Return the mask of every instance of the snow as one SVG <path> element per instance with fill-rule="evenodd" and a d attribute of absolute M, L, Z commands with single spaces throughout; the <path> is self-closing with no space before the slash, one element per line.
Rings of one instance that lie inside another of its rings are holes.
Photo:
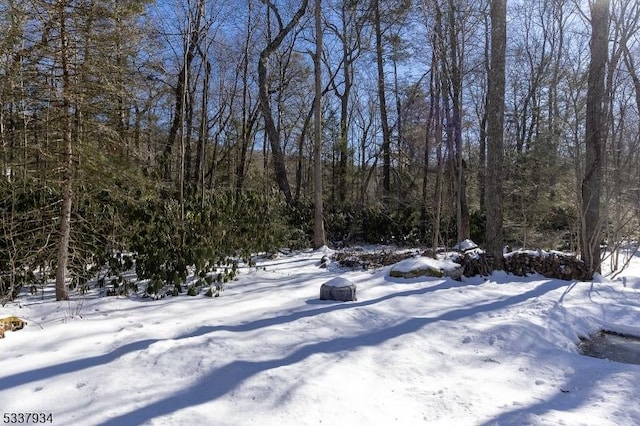
<path fill-rule="evenodd" d="M 471 240 L 470 239 L 466 239 L 454 245 L 453 249 L 459 251 L 466 251 L 476 249 L 478 248 L 478 245 Z"/>
<path fill-rule="evenodd" d="M 392 270 L 401 273 L 407 273 L 418 270 L 429 270 L 452 271 L 459 269 L 461 265 L 448 259 L 435 259 L 423 256 L 417 256 L 412 258 L 409 258 L 399 262 L 392 266 Z"/>
<path fill-rule="evenodd" d="M 539 277 L 516 277 L 501 273 L 458 281 L 428 277 L 403 280 L 389 278 L 389 267 L 368 271 L 317 267 L 323 251 L 292 254 L 258 262 L 257 268 L 242 267 L 239 279 L 228 284 L 220 298 L 182 296 L 157 300 L 75 294 L 70 302 L 56 303 L 48 292 L 45 297 L 27 296 L 0 308 L 0 317 L 17 315 L 30 323 L 22 330 L 8 333 L 0 342 L 0 405 L 2 413 L 51 412 L 55 425 L 368 425 L 559 425 L 640 425 L 640 366 L 581 356 L 576 347 L 579 337 L 604 329 L 640 334 L 640 262 L 635 258 L 630 268 L 613 281 L 601 276 L 596 282 L 569 282 Z M 318 300 L 320 284 L 338 276 L 357 284 L 359 301 L 345 304 Z"/>
<path fill-rule="evenodd" d="M 331 287 L 347 287 L 353 284 L 352 282 L 347 279 L 343 277 L 337 277 L 331 279 L 323 284 L 323 285 Z"/>

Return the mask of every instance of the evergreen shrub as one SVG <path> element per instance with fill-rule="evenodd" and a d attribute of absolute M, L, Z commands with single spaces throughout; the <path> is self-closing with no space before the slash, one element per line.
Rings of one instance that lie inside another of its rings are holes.
<path fill-rule="evenodd" d="M 196 283 L 187 289 L 188 294 L 194 294 L 198 287 L 209 283 L 212 295 L 219 295 L 224 283 L 234 279 L 238 271 L 238 258 L 250 262 L 251 254 L 259 252 L 272 252 L 288 244 L 295 233 L 289 229 L 286 204 L 282 200 L 278 193 L 265 194 L 254 192 L 238 194 L 229 192 L 216 194 L 205 200 L 196 198 L 187 200 L 182 207 L 175 199 L 151 199 L 132 212 L 132 218 L 137 225 L 131 248 L 135 256 L 136 273 L 139 279 L 148 280 L 145 295 L 162 298 L 164 286 L 173 286 L 167 294 L 175 295 L 183 292 L 182 286 L 190 275 L 194 275 Z"/>

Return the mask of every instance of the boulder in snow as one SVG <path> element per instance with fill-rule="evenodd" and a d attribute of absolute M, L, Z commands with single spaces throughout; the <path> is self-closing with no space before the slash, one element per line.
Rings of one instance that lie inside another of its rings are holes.
<path fill-rule="evenodd" d="M 336 277 L 322 284 L 320 291 L 320 300 L 350 301 L 356 301 L 356 288 L 355 284 L 346 278 Z"/>
<path fill-rule="evenodd" d="M 461 265 L 449 260 L 441 260 L 420 256 L 401 261 L 394 265 L 390 271 L 390 276 L 398 278 L 413 278 L 422 276 L 433 277 L 449 277 L 456 280 L 460 278 L 464 269 Z"/>

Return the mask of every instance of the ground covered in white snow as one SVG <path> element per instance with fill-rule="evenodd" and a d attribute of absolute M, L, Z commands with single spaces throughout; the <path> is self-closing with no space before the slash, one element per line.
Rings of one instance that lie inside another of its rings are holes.
<path fill-rule="evenodd" d="M 238 280 L 228 283 L 220 298 L 178 296 L 154 301 L 148 299 L 74 295 L 70 302 L 56 303 L 49 298 L 25 297 L 0 308 L 0 318 L 14 314 L 29 321 L 27 327 L 0 340 L 0 413 L 51 413 L 54 425 L 344 425 L 525 425 L 640 425 L 640 366 L 586 357 L 575 347 L 580 337 L 604 329 L 640 335 L 640 260 L 614 281 L 571 282 L 535 277 L 521 278 L 498 273 L 488 278 L 474 277 L 456 281 L 440 278 L 391 278 L 388 267 L 370 271 L 318 267 L 323 251 L 259 260 L 256 268 L 242 267 Z M 357 284 L 357 302 L 319 301 L 320 284 L 339 276 Z"/>

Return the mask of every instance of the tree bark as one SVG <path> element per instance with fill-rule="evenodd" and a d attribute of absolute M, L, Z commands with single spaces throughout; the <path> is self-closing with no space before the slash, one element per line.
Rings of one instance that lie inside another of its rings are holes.
<path fill-rule="evenodd" d="M 340 136 L 338 150 L 339 154 L 338 177 L 338 181 L 337 202 L 342 206 L 346 200 L 347 188 L 348 139 L 348 112 L 350 92 L 352 87 L 351 72 L 351 65 L 352 59 L 349 51 L 348 40 L 345 38 L 342 42 L 344 91 L 342 95 L 339 95 L 340 103 Z M 343 23 L 343 29 L 346 35 L 346 23 Z"/>
<path fill-rule="evenodd" d="M 433 250 L 436 254 L 440 244 L 441 234 L 440 229 L 443 206 L 443 182 L 444 178 L 443 139 L 442 105 L 441 107 L 442 93 L 442 70 L 438 71 L 436 67 L 438 74 L 435 78 L 435 90 L 434 102 L 436 102 L 434 113 L 434 119 L 435 137 L 434 143 L 436 147 L 437 163 L 435 189 L 435 211 L 433 229 Z"/>
<path fill-rule="evenodd" d="M 322 78 L 321 65 L 323 40 L 322 33 L 321 4 L 321 0 L 315 0 L 315 24 L 316 42 L 314 60 L 314 83 L 315 87 L 314 110 L 314 248 L 320 248 L 326 244 L 325 237 L 323 208 L 323 204 L 322 153 Z"/>
<path fill-rule="evenodd" d="M 493 260 L 492 269 L 503 269 L 503 192 L 502 185 L 504 121 L 505 99 L 505 71 L 506 39 L 506 0 L 492 0 L 491 5 L 491 46 L 490 71 L 488 80 L 487 121 L 487 169 L 486 192 L 486 250 L 489 256 Z"/>
<path fill-rule="evenodd" d="M 422 168 L 422 183 L 421 206 L 421 232 L 426 241 L 428 234 L 428 184 L 429 162 L 429 158 L 431 150 L 431 146 L 430 141 L 432 137 L 432 131 L 436 108 L 439 108 L 439 103 L 435 91 L 435 80 L 437 77 L 438 62 L 436 53 L 432 51 L 432 65 L 430 73 L 429 94 L 429 111 L 425 127 L 425 147 Z"/>
<path fill-rule="evenodd" d="M 461 49 L 458 39 L 458 32 L 456 28 L 456 4 L 452 1 L 450 1 L 448 14 L 450 39 L 449 37 L 450 58 L 449 79 L 451 87 L 452 108 L 450 124 L 455 145 L 454 183 L 457 236 L 458 242 L 470 237 L 469 215 L 466 198 L 466 183 L 464 171 L 462 140 L 462 85 L 463 81 L 461 67 L 462 66 Z"/>
<path fill-rule="evenodd" d="M 600 204 L 602 185 L 602 172 L 605 117 L 603 117 L 603 104 L 605 97 L 605 84 L 606 64 L 608 57 L 608 32 L 610 0 L 596 0 L 591 6 L 591 25 L 592 31 L 590 45 L 591 56 L 588 74 L 588 80 L 585 131 L 585 167 L 581 190 L 581 217 L 582 221 L 581 238 L 581 256 L 587 268 L 588 274 L 592 277 L 594 273 L 599 272 L 601 259 L 600 252 L 600 237 L 601 231 Z"/>
<path fill-rule="evenodd" d="M 205 65 L 205 73 L 202 86 L 202 92 L 200 118 L 200 125 L 194 171 L 193 180 L 195 183 L 194 187 L 198 188 L 204 192 L 204 184 L 205 180 L 204 163 L 206 155 L 206 147 L 208 139 L 208 117 L 209 95 L 209 83 L 211 72 L 211 64 L 208 60 L 206 52 L 205 52 L 202 59 Z M 202 199 L 204 203 L 204 197 Z"/>
<path fill-rule="evenodd" d="M 391 135 L 388 118 L 386 103 L 383 52 L 382 41 L 383 35 L 382 33 L 380 7 L 379 0 L 375 0 L 373 6 L 376 56 L 377 70 L 377 86 L 380 105 L 379 106 L 383 140 L 382 143 L 383 167 L 383 192 L 385 202 L 388 203 L 391 192 L 391 181 L 390 177 L 391 173 Z"/>
<path fill-rule="evenodd" d="M 68 287 L 66 283 L 66 272 L 68 260 L 71 225 L 71 212 L 73 195 L 72 191 L 73 167 L 73 118 L 71 112 L 70 84 L 69 43 L 66 25 L 66 2 L 59 2 L 57 6 L 59 7 L 58 13 L 60 36 L 60 61 L 62 69 L 62 114 L 63 118 L 62 125 L 63 155 L 62 204 L 60 216 L 59 237 L 57 256 L 56 279 L 56 301 L 68 300 Z"/>

